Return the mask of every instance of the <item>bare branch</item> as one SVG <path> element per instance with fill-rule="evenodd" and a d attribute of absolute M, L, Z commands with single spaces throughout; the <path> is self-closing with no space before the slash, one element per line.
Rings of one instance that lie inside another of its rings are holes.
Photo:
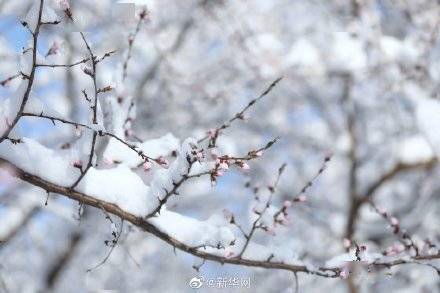
<path fill-rule="evenodd" d="M 44 0 L 40 0 L 40 4 L 38 13 L 38 17 L 36 27 L 34 32 L 32 32 L 33 43 L 32 52 L 32 60 L 31 71 L 28 78 L 28 82 L 27 87 L 24 94 L 17 114 L 12 122 L 9 126 L 1 136 L 0 139 L 0 143 L 4 141 L 9 135 L 12 130 L 18 122 L 27 102 L 31 92 L 32 87 L 34 80 L 36 67 L 37 57 L 38 39 L 40 31 L 42 15 L 44 3 Z"/>

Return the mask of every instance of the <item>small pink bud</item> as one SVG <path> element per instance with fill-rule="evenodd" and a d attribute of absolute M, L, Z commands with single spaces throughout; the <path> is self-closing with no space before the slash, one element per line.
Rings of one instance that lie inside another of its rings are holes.
<path fill-rule="evenodd" d="M 393 217 L 392 218 L 391 216 L 390 221 L 393 226 L 398 226 L 399 224 L 399 222 L 397 218 Z"/>
<path fill-rule="evenodd" d="M 227 252 L 226 251 L 225 257 L 228 259 L 230 259 L 234 257 L 235 255 L 235 253 L 231 251 Z"/>
<path fill-rule="evenodd" d="M 59 46 L 57 42 L 55 41 L 50 48 L 46 54 L 46 58 L 48 56 L 57 54 L 59 50 Z"/>
<path fill-rule="evenodd" d="M 83 164 L 84 163 L 80 160 L 76 160 L 72 162 L 72 165 L 76 168 L 82 168 Z"/>
<path fill-rule="evenodd" d="M 244 170 L 249 170 L 250 168 L 250 166 L 245 162 L 241 162 L 243 163 L 239 164 L 240 168 Z"/>
<path fill-rule="evenodd" d="M 351 240 L 346 238 L 344 238 L 343 241 L 343 246 L 346 248 L 350 248 L 351 246 Z"/>
<path fill-rule="evenodd" d="M 284 201 L 283 205 L 286 209 L 287 208 L 291 207 L 292 204 L 291 201 L 285 200 L 287 201 Z"/>
<path fill-rule="evenodd" d="M 250 116 L 246 114 L 238 114 L 236 117 L 239 119 L 246 121 L 249 120 Z"/>
<path fill-rule="evenodd" d="M 70 6 L 68 1 L 66 0 L 59 0 L 59 4 L 60 8 L 64 11 L 70 9 Z"/>
<path fill-rule="evenodd" d="M 263 151 L 259 150 L 261 151 L 258 151 L 254 154 L 258 157 L 261 157 L 263 155 Z"/>
<path fill-rule="evenodd" d="M 386 216 L 386 210 L 382 208 L 379 208 L 377 209 L 380 214 L 384 216 L 385 214 Z"/>
<path fill-rule="evenodd" d="M 229 168 L 228 164 L 226 162 L 222 162 L 219 164 L 219 168 L 224 170 L 228 170 Z"/>
<path fill-rule="evenodd" d="M 125 132 L 125 136 L 128 137 L 132 137 L 134 133 L 132 129 L 126 129 Z"/>
<path fill-rule="evenodd" d="M 297 196 L 299 197 L 297 198 L 299 202 L 306 202 L 307 201 L 307 197 L 304 195 L 299 195 L 301 196 Z"/>
<path fill-rule="evenodd" d="M 151 162 L 147 161 L 145 162 L 144 162 L 142 166 L 143 166 L 144 171 L 147 172 L 150 170 L 151 170 L 152 166 Z"/>
<path fill-rule="evenodd" d="M 157 158 L 156 161 L 158 164 L 165 168 L 168 168 L 169 164 L 168 160 L 162 156 L 161 156 Z"/>
<path fill-rule="evenodd" d="M 267 233 L 272 236 L 276 236 L 276 235 L 274 227 L 271 227 L 267 229 Z"/>
<path fill-rule="evenodd" d="M 144 19 L 147 15 L 148 13 L 146 9 L 143 9 L 139 14 L 140 19 Z"/>
<path fill-rule="evenodd" d="M 104 158 L 104 163 L 109 166 L 113 165 L 114 161 L 111 159 L 107 157 Z"/>
<path fill-rule="evenodd" d="M 349 269 L 347 265 L 343 267 L 340 273 L 340 277 L 343 279 L 347 279 L 349 276 Z"/>
<path fill-rule="evenodd" d="M 128 38 L 128 41 L 130 45 L 132 44 L 134 40 L 134 37 L 131 33 Z"/>
<path fill-rule="evenodd" d="M 398 254 L 399 252 L 398 247 L 396 245 L 392 245 L 394 246 L 387 247 L 385 251 L 385 254 L 388 256 L 394 256 Z"/>

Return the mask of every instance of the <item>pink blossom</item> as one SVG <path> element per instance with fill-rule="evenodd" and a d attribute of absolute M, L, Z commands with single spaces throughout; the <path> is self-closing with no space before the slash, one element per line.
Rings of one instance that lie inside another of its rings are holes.
<path fill-rule="evenodd" d="M 301 195 L 297 197 L 297 201 L 300 202 L 306 202 L 307 201 L 307 197 L 305 195 Z"/>
<path fill-rule="evenodd" d="M 245 170 L 249 170 L 250 168 L 250 166 L 245 162 L 241 161 L 237 161 L 236 163 L 241 169 Z"/>
<path fill-rule="evenodd" d="M 393 226 L 395 226 L 399 225 L 399 222 L 397 218 L 393 217 L 392 218 L 391 216 L 390 221 Z"/>
<path fill-rule="evenodd" d="M 237 118 L 241 119 L 242 120 L 246 121 L 250 119 L 250 116 L 246 114 L 240 114 L 236 116 L 238 117 Z"/>
<path fill-rule="evenodd" d="M 387 247 L 385 251 L 385 254 L 388 256 L 393 256 L 397 254 L 394 248 L 394 246 L 389 246 L 391 247 Z"/>
<path fill-rule="evenodd" d="M 272 227 L 268 228 L 266 232 L 270 235 L 272 236 L 276 236 L 275 229 L 275 227 Z"/>
<path fill-rule="evenodd" d="M 343 279 L 347 279 L 349 276 L 349 266 L 347 265 L 345 265 L 342 269 L 340 273 L 340 277 Z"/>
<path fill-rule="evenodd" d="M 196 153 L 196 158 L 199 160 L 204 158 L 204 155 L 202 151 L 200 151 Z"/>
<path fill-rule="evenodd" d="M 134 38 L 133 34 L 130 34 L 128 38 L 129 45 L 130 44 L 132 44 L 134 40 Z"/>
<path fill-rule="evenodd" d="M 388 256 L 394 256 L 400 253 L 405 249 L 403 245 L 397 244 L 395 244 L 391 246 L 387 248 L 386 247 L 385 254 Z"/>
<path fill-rule="evenodd" d="M 109 165 L 107 166 L 113 165 L 114 161 L 111 159 L 107 157 L 105 157 L 104 160 L 104 164 Z"/>
<path fill-rule="evenodd" d="M 161 156 L 157 158 L 156 161 L 158 164 L 165 168 L 168 168 L 169 167 L 169 163 L 167 159 L 162 156 Z"/>
<path fill-rule="evenodd" d="M 224 170 L 228 170 L 229 168 L 229 166 L 226 162 L 222 162 L 219 164 L 219 168 Z"/>
<path fill-rule="evenodd" d="M 58 5 L 59 3 L 60 8 L 64 11 L 70 9 L 70 6 L 68 0 L 59 0 Z"/>
<path fill-rule="evenodd" d="M 228 259 L 230 259 L 234 257 L 235 255 L 235 253 L 231 251 L 227 251 L 229 252 L 226 252 L 225 257 Z"/>
<path fill-rule="evenodd" d="M 52 55 L 54 55 L 58 53 L 60 47 L 59 46 L 58 42 L 54 41 L 52 45 L 46 55 L 46 57 Z"/>
<path fill-rule="evenodd" d="M 261 149 L 259 152 L 258 150 L 255 154 L 257 157 L 261 157 L 263 155 L 263 151 Z"/>
<path fill-rule="evenodd" d="M 387 214 L 385 209 L 381 208 L 379 208 L 377 209 L 380 214 L 384 216 Z"/>
<path fill-rule="evenodd" d="M 129 129 L 126 129 L 125 132 L 125 136 L 129 137 L 133 136 L 134 133 L 133 130 Z"/>
<path fill-rule="evenodd" d="M 285 202 L 284 200 L 283 206 L 286 208 L 291 207 L 292 204 L 291 201 L 286 200 Z"/>
<path fill-rule="evenodd" d="M 351 246 L 351 240 L 346 238 L 344 238 L 343 241 L 343 246 L 346 248 L 350 248 Z"/>
<path fill-rule="evenodd" d="M 82 168 L 83 164 L 84 163 L 80 160 L 76 160 L 72 162 L 72 165 L 77 168 Z"/>
<path fill-rule="evenodd" d="M 144 171 L 147 172 L 150 170 L 151 170 L 152 166 L 151 162 L 149 161 L 145 161 L 147 162 L 144 162 L 142 166 L 143 166 Z"/>

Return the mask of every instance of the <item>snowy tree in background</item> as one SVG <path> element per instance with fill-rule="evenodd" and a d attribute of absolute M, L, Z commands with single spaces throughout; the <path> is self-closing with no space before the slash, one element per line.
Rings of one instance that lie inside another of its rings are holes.
<path fill-rule="evenodd" d="M 437 292 L 440 288 L 440 194 L 438 157 L 440 153 L 440 5 L 437 0 L 238 1 L 192 0 L 188 1 L 154 0 L 136 1 L 0 0 L 0 292 L 85 292 L 107 290 L 124 292 L 193 291 L 320 292 L 331 289 L 337 292 Z"/>

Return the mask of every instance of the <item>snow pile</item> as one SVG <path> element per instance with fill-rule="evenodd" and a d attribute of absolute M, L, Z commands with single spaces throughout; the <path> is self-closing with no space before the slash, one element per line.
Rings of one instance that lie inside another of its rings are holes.
<path fill-rule="evenodd" d="M 156 197 L 151 196 L 150 188 L 144 184 L 141 178 L 127 167 L 123 165 L 119 165 L 113 169 L 99 170 L 91 168 L 77 187 L 78 190 L 97 199 L 115 204 L 123 210 L 128 212 L 137 216 L 143 216 L 151 212 L 157 207 L 159 203 Z"/>
<path fill-rule="evenodd" d="M 427 141 L 423 136 L 418 135 L 405 139 L 403 142 L 399 143 L 398 156 L 401 162 L 410 164 L 419 162 L 428 161 L 434 157 L 433 151 L 431 147 Z"/>
<path fill-rule="evenodd" d="M 174 151 L 179 150 L 179 140 L 170 133 L 166 134 L 166 135 L 156 139 L 148 140 L 142 143 L 131 143 L 144 153 L 146 155 L 152 158 L 157 158 L 163 156 L 163 157 L 168 156 Z M 117 161 L 122 163 L 129 167 L 135 167 L 143 162 L 142 158 L 135 152 L 119 141 L 113 138 L 111 138 L 106 149 L 104 153 L 104 158 L 108 161 Z"/>
<path fill-rule="evenodd" d="M 212 224 L 204 221 L 200 221 L 192 218 L 183 216 L 179 214 L 163 209 L 161 212 L 159 217 L 151 219 L 150 222 L 160 230 L 165 233 L 166 233 L 181 242 L 192 247 L 199 246 L 222 247 L 229 247 L 235 238 L 232 232 L 228 227 Z"/>
<path fill-rule="evenodd" d="M 180 154 L 168 169 L 161 169 L 156 171 L 151 182 L 151 188 L 144 183 L 140 177 L 124 164 L 120 164 L 108 169 L 98 169 L 91 167 L 75 189 L 79 191 L 94 197 L 100 200 L 115 204 L 124 210 L 137 216 L 146 216 L 155 210 L 159 205 L 158 199 L 163 199 L 173 188 L 175 183 L 182 179 L 190 171 L 188 158 L 191 158 L 191 152 L 196 146 L 196 139 L 187 139 L 182 145 Z M 80 175 L 79 166 L 85 168 L 90 145 L 90 135 L 85 135 L 76 142 L 78 146 L 68 150 L 54 150 L 46 147 L 34 140 L 27 138 L 23 138 L 21 143 L 15 145 L 9 141 L 4 141 L 0 146 L 0 157 L 4 158 L 27 172 L 58 185 L 68 187 L 72 185 Z M 147 141 L 144 146 L 150 145 L 152 150 L 156 155 L 161 151 L 173 149 L 177 143 L 175 138 L 170 134 L 160 139 Z M 202 172 L 206 170 L 204 163 L 195 162 L 194 166 L 198 165 L 193 172 Z M 130 153 L 135 153 L 126 147 Z"/>
<path fill-rule="evenodd" d="M 115 204 L 124 210 L 137 216 L 144 216 L 151 212 L 158 205 L 158 201 L 156 197 L 152 195 L 148 186 L 144 184 L 140 177 L 124 165 L 119 165 L 114 168 L 101 170 L 92 167 L 88 171 L 75 190 L 95 197 L 100 200 Z M 4 141 L 0 146 L 0 157 L 4 158 L 29 173 L 58 185 L 66 187 L 70 187 L 80 175 L 79 169 L 74 166 L 74 162 L 78 163 L 76 152 L 68 150 L 57 150 L 50 149 L 31 139 L 23 138 L 21 143 L 15 145 L 8 141 Z"/>

